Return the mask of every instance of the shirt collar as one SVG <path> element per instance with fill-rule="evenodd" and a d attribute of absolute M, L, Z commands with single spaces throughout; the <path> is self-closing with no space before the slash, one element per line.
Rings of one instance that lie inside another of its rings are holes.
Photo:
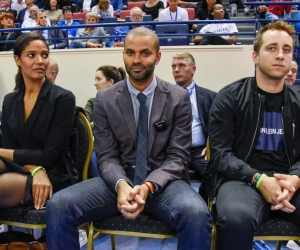
<path fill-rule="evenodd" d="M 72 25 L 73 21 L 73 18 L 71 22 L 71 23 L 68 24 L 66 20 L 65 21 L 65 25 Z"/>
<path fill-rule="evenodd" d="M 142 93 L 147 96 L 148 99 L 154 92 L 157 85 L 157 80 L 155 76 L 154 75 L 153 79 L 150 84 Z M 137 97 L 137 95 L 141 92 L 139 91 L 133 87 L 129 80 L 129 77 L 127 77 L 127 86 L 130 93 L 132 95 L 135 97 Z"/>
<path fill-rule="evenodd" d="M 193 89 L 195 85 L 194 81 L 194 79 L 190 85 L 185 88 L 188 89 L 189 92 Z"/>

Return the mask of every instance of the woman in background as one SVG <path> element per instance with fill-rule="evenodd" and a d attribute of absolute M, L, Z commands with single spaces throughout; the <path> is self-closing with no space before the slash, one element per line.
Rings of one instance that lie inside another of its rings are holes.
<path fill-rule="evenodd" d="M 103 47 L 103 43 L 106 43 L 107 39 L 108 38 L 99 38 L 102 36 L 106 36 L 106 31 L 101 27 L 88 27 L 86 28 L 82 28 L 77 30 L 76 37 L 79 39 L 74 40 L 69 44 L 69 48 L 72 49 L 93 48 L 101 48 Z M 97 14 L 90 12 L 86 14 L 86 24 L 97 24 L 99 19 L 98 14 Z M 90 37 L 95 37 L 93 38 L 88 38 Z"/>
<path fill-rule="evenodd" d="M 159 12 L 164 9 L 164 5 L 162 1 L 158 0 L 148 0 L 141 8 L 142 10 L 145 14 L 150 15 L 152 16 L 152 20 L 154 21 L 158 21 Z"/>
<path fill-rule="evenodd" d="M 91 11 L 92 12 L 99 15 L 99 18 L 102 19 L 106 17 L 112 17 L 114 16 L 114 12 L 113 7 L 114 6 L 110 5 L 110 1 L 108 0 L 100 0 L 98 5 L 94 6 Z"/>
<path fill-rule="evenodd" d="M 15 42 L 8 43 L 7 41 L 10 40 L 10 41 L 15 40 L 20 36 L 22 35 L 22 31 L 5 32 L 5 30 L 1 32 L 0 33 L 0 40 L 2 41 L 6 41 L 5 43 L 0 43 L 0 51 L 8 51 L 12 50 L 14 43 Z M 6 12 L 5 12 L 0 15 L 0 28 L 3 29 L 16 28 L 14 22 L 14 18 L 13 14 Z"/>
<path fill-rule="evenodd" d="M 63 13 L 61 8 L 60 10 L 57 1 L 58 0 L 46 0 L 45 2 L 44 9 L 46 10 L 47 16 L 50 21 L 52 26 L 55 26 L 59 20 L 65 19 L 64 18 Z"/>
<path fill-rule="evenodd" d="M 77 181 L 78 175 L 74 166 L 67 166 L 66 160 L 71 160 L 69 149 L 69 139 L 72 130 L 75 106 L 75 97 L 71 92 L 51 83 L 45 76 L 49 61 L 49 48 L 44 37 L 32 32 L 19 36 L 14 45 L 14 59 L 19 71 L 15 77 L 16 82 L 15 91 L 5 96 L 2 111 L 2 141 L 3 145 L 0 149 L 0 208 L 19 206 L 29 208 L 34 206 L 37 210 L 43 209 L 47 201 L 53 193 L 73 184 L 71 178 Z"/>
<path fill-rule="evenodd" d="M 125 70 L 121 67 L 117 68 L 115 66 L 105 65 L 107 66 L 102 66 L 100 67 L 96 70 L 94 87 L 95 86 L 97 90 L 97 92 L 107 88 L 111 86 L 115 83 L 125 79 L 126 75 L 126 74 Z M 87 103 L 84 109 L 87 118 L 92 124 L 93 105 L 94 107 L 95 98 L 90 98 Z"/>
<path fill-rule="evenodd" d="M 125 79 L 126 75 L 126 74 L 125 70 L 121 67 L 117 68 L 113 66 L 107 65 L 106 66 L 102 66 L 97 69 L 95 76 L 95 81 L 94 86 L 96 87 L 97 91 L 97 92 L 105 89 L 110 87 L 111 86 L 115 83 Z M 91 124 L 92 128 L 93 126 L 93 118 L 92 120 L 93 109 L 94 103 L 96 98 L 90 98 L 87 103 L 84 109 L 87 118 Z M 92 165 L 94 177 L 99 176 L 95 152 L 93 150 L 91 163 Z"/>

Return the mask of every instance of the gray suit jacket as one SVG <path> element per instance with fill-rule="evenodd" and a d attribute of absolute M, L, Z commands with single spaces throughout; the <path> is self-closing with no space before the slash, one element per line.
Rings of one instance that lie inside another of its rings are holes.
<path fill-rule="evenodd" d="M 182 179 L 189 182 L 188 166 L 190 159 L 191 133 L 191 124 L 192 120 L 190 99 L 187 91 L 157 78 L 157 86 L 154 93 L 149 125 L 148 144 L 148 165 L 152 170 L 145 180 L 157 183 L 162 188 L 170 182 L 175 180 Z M 137 138 L 137 130 L 135 122 L 131 98 L 125 79 L 107 89 L 98 92 L 93 110 L 95 147 L 100 175 L 111 188 L 115 189 L 116 182 L 122 178 L 132 184 L 132 167 L 135 163 Z M 166 130 L 162 132 L 156 131 L 154 124 L 160 121 L 164 121 L 166 126 Z"/>

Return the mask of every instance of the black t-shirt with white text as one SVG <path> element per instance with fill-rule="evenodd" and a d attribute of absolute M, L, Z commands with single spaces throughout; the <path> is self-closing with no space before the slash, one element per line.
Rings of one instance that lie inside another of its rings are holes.
<path fill-rule="evenodd" d="M 267 171 L 272 171 L 282 173 L 287 173 L 289 166 L 284 143 L 284 134 L 282 114 L 283 98 L 283 91 L 279 93 L 271 94 L 273 93 L 268 93 L 258 88 L 258 92 L 265 97 L 264 104 L 263 126 L 260 129 L 260 134 L 256 145 L 251 157 L 249 161 L 249 165 L 253 168 L 258 170 L 262 172 Z"/>

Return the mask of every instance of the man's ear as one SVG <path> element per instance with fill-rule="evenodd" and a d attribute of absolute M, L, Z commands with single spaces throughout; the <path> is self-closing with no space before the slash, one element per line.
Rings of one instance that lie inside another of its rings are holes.
<path fill-rule="evenodd" d="M 259 56 L 257 53 L 257 52 L 253 51 L 252 54 L 252 59 L 255 64 L 259 63 L 258 62 Z"/>

